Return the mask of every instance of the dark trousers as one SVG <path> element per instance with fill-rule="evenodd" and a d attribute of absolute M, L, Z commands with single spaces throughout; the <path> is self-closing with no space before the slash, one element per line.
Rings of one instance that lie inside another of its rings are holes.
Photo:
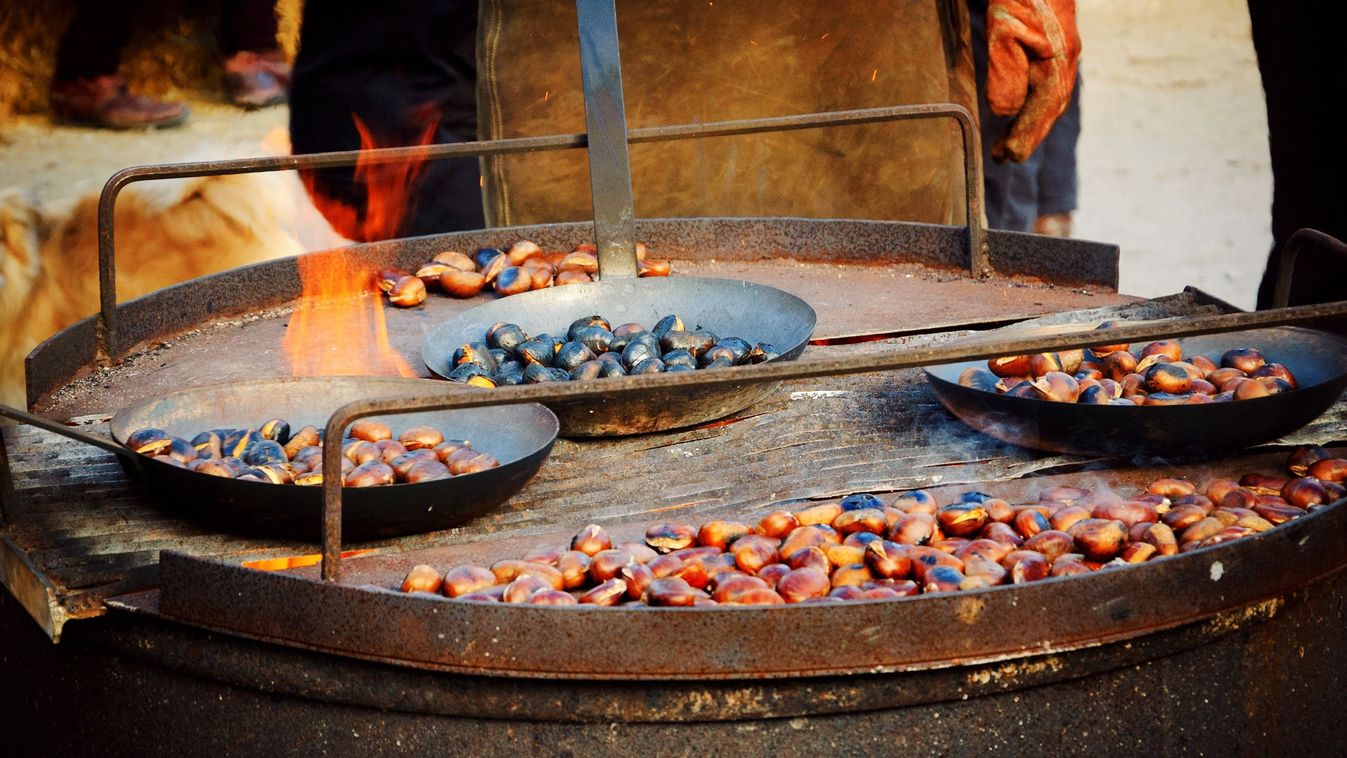
<path fill-rule="evenodd" d="M 290 104 L 291 143 L 296 154 L 362 148 L 355 122 L 357 118 L 377 146 L 413 145 L 432 124 L 431 143 L 469 141 L 476 138 L 476 0 L 385 0 L 379 4 L 305 3 L 300 49 L 293 71 Z M 421 167 L 412 187 L 409 207 L 398 228 L 371 229 L 364 219 L 368 199 L 365 182 L 354 169 L 324 169 L 305 173 L 306 184 L 336 231 L 352 239 L 421 235 L 484 227 L 479 160 L 472 158 L 428 162 Z"/>
<path fill-rule="evenodd" d="M 61 82 L 112 75 L 117 72 L 122 51 L 130 38 L 140 3 L 127 1 L 115 2 L 108 0 L 81 0 L 77 5 L 75 15 L 59 41 L 54 81 Z M 277 25 L 274 0 L 230 0 L 225 5 L 221 28 L 222 50 L 227 56 L 243 50 L 262 51 L 277 49 Z"/>
<path fill-rule="evenodd" d="M 1024 232 L 1032 232 L 1039 216 L 1071 213 L 1077 208 L 1077 172 L 1076 149 L 1081 127 L 1080 93 L 1081 79 L 1078 73 L 1071 100 L 1040 146 L 1023 162 L 996 162 L 991 155 L 992 143 L 1005 133 L 1014 118 L 993 115 L 987 97 L 988 60 L 986 28 L 987 0 L 969 0 L 970 23 L 977 90 L 984 179 L 985 210 L 990 228 Z"/>
<path fill-rule="evenodd" d="M 1341 99 L 1347 94 L 1347 66 L 1343 66 L 1340 34 L 1347 21 L 1347 8 L 1341 2 L 1288 2 L 1284 0 L 1248 0 L 1253 36 L 1266 97 L 1270 153 L 1274 185 L 1272 212 L 1273 245 L 1257 299 L 1259 309 L 1271 306 L 1281 253 L 1288 238 L 1300 228 L 1311 227 L 1347 242 L 1347 148 L 1343 141 L 1343 121 L 1338 116 Z M 1347 259 L 1310 249 L 1299 256 L 1289 298 L 1292 305 L 1347 299 Z"/>

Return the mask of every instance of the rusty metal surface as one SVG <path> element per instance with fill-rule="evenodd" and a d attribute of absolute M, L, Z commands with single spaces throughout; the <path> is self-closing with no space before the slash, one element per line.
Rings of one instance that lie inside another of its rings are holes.
<path fill-rule="evenodd" d="M 400 593 L 388 576 L 419 562 L 450 566 L 458 561 L 453 550 L 346 560 L 347 567 L 370 562 L 372 570 L 337 583 L 318 580 L 313 569 L 269 573 L 165 551 L 161 559 L 159 612 L 174 619 L 270 641 L 387 662 L 467 673 L 543 678 L 680 679 L 761 678 L 910 670 L 999 661 L 1088 647 L 1172 628 L 1297 590 L 1347 565 L 1347 505 L 1345 501 L 1255 536 L 1133 566 L 1015 586 L 878 601 L 810 606 L 676 608 L 672 609 L 560 607 L 455 602 L 438 596 Z M 1182 468 L 1194 482 L 1281 471 L 1284 454 L 1268 454 Z M 1096 486 L 1125 491 L 1175 472 L 1168 466 L 1094 472 Z M 978 490 L 1019 503 L 1040 486 L 1081 482 L 1081 475 L 1069 474 L 1026 483 L 981 483 Z M 642 534 L 639 523 L 616 528 L 616 540 Z M 595 645 L 594 630 L 622 644 Z M 526 631 L 546 628 L 545 636 Z"/>
<path fill-rule="evenodd" d="M 929 367 L 926 372 L 937 396 L 952 413 L 971 426 L 1007 442 L 1036 449 L 1078 454 L 1186 455 L 1234 451 L 1283 436 L 1319 416 L 1337 401 L 1347 383 L 1347 339 L 1324 332 L 1292 327 L 1281 327 L 1189 338 L 1181 342 L 1186 355 L 1206 355 L 1218 360 L 1227 350 L 1239 347 L 1256 347 L 1273 361 L 1286 365 L 1297 379 L 1297 389 L 1265 397 L 1233 402 L 1155 407 L 1118 406 L 1063 403 L 1016 397 L 959 385 L 959 374 L 969 368 L 986 368 L 986 361 L 969 361 Z M 1140 341 L 1130 348 L 1137 352 L 1146 344 Z"/>
<path fill-rule="evenodd" d="M 925 671 L 836 677 L 700 682 L 549 681 L 467 676 L 390 666 L 256 642 L 125 612 L 71 627 L 65 642 L 53 647 L 0 592 L 0 658 L 10 686 L 0 689 L 0 710 L 12 718 L 5 744 L 18 751 L 83 753 L 93 743 L 103 752 L 180 755 L 212 750 L 278 753 L 309 752 L 440 753 L 448 746 L 470 755 L 517 755 L 522 748 L 546 754 L 702 754 L 719 750 L 740 755 L 843 754 L 1041 754 L 1045 745 L 1060 745 L 1064 753 L 1099 755 L 1249 754 L 1337 754 L 1344 740 L 1338 699 L 1326 695 L 1347 687 L 1347 573 L 1340 573 L 1299 592 L 1195 624 L 1125 642 L 1017 661 Z"/>
<path fill-rule="evenodd" d="M 993 267 L 1022 258 L 1019 275 L 977 281 L 959 273 L 964 235 L 959 227 L 903 223 L 793 219 L 638 219 L 637 235 L 658 256 L 674 258 L 674 274 L 735 278 L 784 289 L 809 301 L 820 314 L 818 338 L 894 333 L 1008 320 L 1053 312 L 1136 301 L 1116 294 L 1118 249 L 1113 245 L 993 232 L 988 239 Z M 152 392 L 200 383 L 276 375 L 284 364 L 278 357 L 278 344 L 300 289 L 296 259 L 282 259 L 228 271 L 177 285 L 120 305 L 117 353 L 131 351 L 130 364 L 108 369 L 95 369 L 93 319 L 83 321 L 46 340 L 27 357 L 28 406 L 41 413 L 62 418 L 107 410 L 141 399 L 119 394 L 125 386 L 141 386 Z M 589 224 L 561 224 L 465 232 L 364 245 L 309 254 L 317 258 L 355 256 L 372 272 L 384 267 L 414 269 L 442 250 L 508 245 L 529 238 L 548 249 L 568 249 L 592 237 Z M 460 301 L 433 294 L 421 308 L 385 310 L 394 346 L 411 358 L 431 326 L 489 298 Z M 254 357 L 222 367 L 210 351 L 225 348 Z M 86 394 L 80 403 L 70 395 Z"/>
<path fill-rule="evenodd" d="M 945 483 L 1014 478 L 1090 459 L 1037 453 L 1006 445 L 959 424 L 936 400 L 918 371 L 898 371 L 786 383 L 768 399 L 721 423 L 667 434 L 588 442 L 558 441 L 549 463 L 523 492 L 497 510 L 458 528 L 390 542 L 363 543 L 358 547 L 400 551 L 432 544 L 457 544 L 492 535 L 530 536 L 591 521 L 610 527 L 636 518 L 705 521 L 712 512 L 766 510 L 859 491 L 890 492 Z M 158 550 L 166 548 L 243 560 L 317 552 L 314 545 L 277 540 L 237 538 L 164 513 L 110 456 L 28 427 L 0 427 L 14 466 L 9 503 L 10 524 L 6 532 L 58 590 L 59 601 L 75 618 L 101 614 L 106 596 L 156 586 Z M 1217 312 L 1185 295 L 1127 306 L 1051 315 L 1034 323 L 1093 323 L 1110 318 L 1147 319 Z M 1323 444 L 1345 440 L 1347 402 L 1341 401 L 1324 416 L 1277 444 Z M 933 333 L 880 342 L 809 348 L 817 356 L 861 354 L 902 346 L 940 344 L 960 335 Z M 96 433 L 105 433 L 103 416 L 81 420 Z"/>
<path fill-rule="evenodd" d="M 1083 332 L 1110 343 L 1170 339 L 1288 324 L 1305 323 L 1347 315 L 1347 301 L 1247 313 L 1219 314 L 1158 321 L 1124 322 L 1097 332 L 1084 323 L 1053 329 L 994 331 L 942 345 L 776 363 L 729 367 L 717 370 L 616 377 L 600 381 L 552 383 L 498 387 L 489 392 L 465 393 L 449 397 L 434 394 L 420 397 L 357 401 L 338 407 L 325 427 L 328 438 L 336 438 L 352 421 L 382 413 L 480 407 L 528 402 L 587 401 L 606 397 L 618 402 L 649 402 L 674 397 L 678 392 L 736 388 L 794 379 L 827 378 L 1011 355 L 1076 348 Z M 333 582 L 339 575 L 342 489 L 339 485 L 341 450 L 326 448 L 323 453 L 323 576 Z"/>

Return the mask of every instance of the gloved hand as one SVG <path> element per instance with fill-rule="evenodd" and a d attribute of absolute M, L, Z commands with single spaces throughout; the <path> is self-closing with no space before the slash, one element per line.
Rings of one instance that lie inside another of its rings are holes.
<path fill-rule="evenodd" d="M 1068 104 L 1075 82 L 1081 43 L 1076 24 L 1076 0 L 989 0 L 987 16 L 988 60 L 987 94 L 991 110 L 999 116 L 1016 116 L 1007 133 L 992 146 L 993 157 L 1000 162 L 1008 159 L 1018 162 L 1025 160 L 1041 142 Z"/>

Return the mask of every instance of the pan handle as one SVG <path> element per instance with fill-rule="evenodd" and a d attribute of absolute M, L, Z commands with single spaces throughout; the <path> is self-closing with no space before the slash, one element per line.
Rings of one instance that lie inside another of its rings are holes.
<path fill-rule="evenodd" d="M 44 417 L 25 412 L 0 403 L 0 417 L 5 417 L 61 435 L 79 442 L 106 450 L 130 463 L 137 471 L 141 470 L 140 456 L 115 441 L 91 434 Z"/>
<path fill-rule="evenodd" d="M 1273 301 L 1273 308 L 1286 308 L 1289 303 L 1291 283 L 1299 253 L 1306 247 L 1327 251 L 1347 258 L 1347 245 L 1330 235 L 1310 228 L 1302 228 L 1294 233 L 1285 245 L 1280 262 Z"/>

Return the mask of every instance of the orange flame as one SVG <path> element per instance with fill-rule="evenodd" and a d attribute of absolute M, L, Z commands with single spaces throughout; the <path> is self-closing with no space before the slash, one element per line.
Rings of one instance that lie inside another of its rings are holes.
<path fill-rule="evenodd" d="M 377 285 L 377 267 L 349 250 L 326 254 L 300 256 L 297 260 L 302 290 L 282 343 L 292 375 L 385 375 L 418 376 L 405 359 L 391 347 L 387 335 L 383 299 Z M 353 238 L 369 241 L 396 237 L 413 198 L 411 192 L 423 166 L 424 158 L 395 163 L 380 164 L 358 159 L 353 176 L 365 188 L 366 202 L 363 212 L 316 190 L 312 174 L 303 176 L 311 197 L 334 228 Z M 389 146 L 379 143 L 360 119 L 353 115 L 362 151 Z M 430 119 L 414 144 L 429 145 L 437 127 L 438 119 Z"/>

